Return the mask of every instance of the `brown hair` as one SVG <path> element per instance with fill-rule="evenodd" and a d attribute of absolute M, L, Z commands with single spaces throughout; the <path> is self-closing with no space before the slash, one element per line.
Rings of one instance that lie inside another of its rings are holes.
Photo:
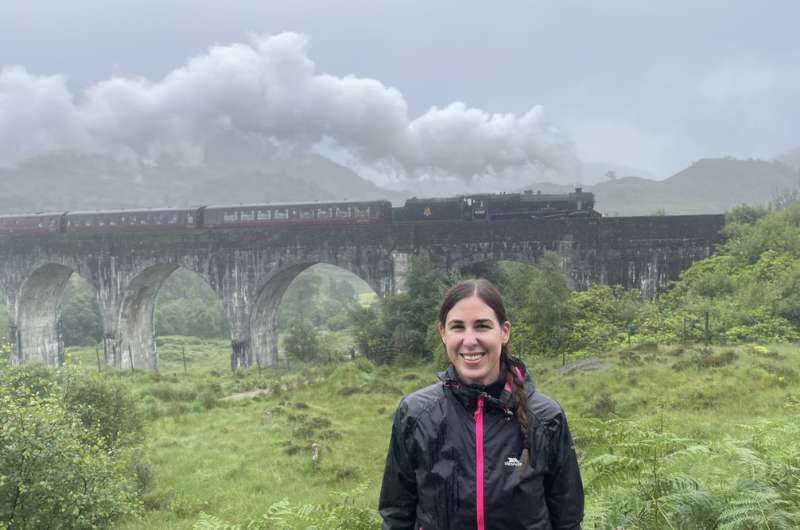
<path fill-rule="evenodd" d="M 500 292 L 493 283 L 482 278 L 462 281 L 450 288 L 445 294 L 439 310 L 438 319 L 441 326 L 445 326 L 448 313 L 461 300 L 475 296 L 479 298 L 493 310 L 498 321 L 501 325 L 508 320 L 506 310 Z M 522 463 L 521 473 L 525 473 L 529 460 L 528 440 L 527 436 L 529 423 L 527 405 L 528 400 L 522 377 L 522 365 L 519 360 L 511 356 L 508 346 L 504 344 L 501 349 L 501 364 L 506 370 L 506 381 L 510 385 L 516 406 L 515 415 L 520 427 L 520 433 L 523 444 L 523 450 L 520 459 Z"/>

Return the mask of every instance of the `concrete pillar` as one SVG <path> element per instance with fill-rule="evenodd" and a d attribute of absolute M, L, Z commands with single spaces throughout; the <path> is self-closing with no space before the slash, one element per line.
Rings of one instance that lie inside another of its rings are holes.
<path fill-rule="evenodd" d="M 411 269 L 411 260 L 413 253 L 409 251 L 396 251 L 392 252 L 392 289 L 387 294 L 402 294 L 407 292 L 407 279 Z"/>
<path fill-rule="evenodd" d="M 158 371 L 158 358 L 155 337 L 154 316 L 155 302 L 158 290 L 165 279 L 178 267 L 174 264 L 155 264 L 145 269 L 132 279 L 122 291 L 119 313 L 117 335 L 112 350 L 114 357 L 114 366 L 121 368 L 136 368 Z"/>
<path fill-rule="evenodd" d="M 60 322 L 60 310 L 64 289 L 73 269 L 57 264 L 47 264 L 35 270 L 25 280 L 17 292 L 9 295 L 9 300 L 14 300 L 13 316 L 9 324 L 14 333 L 14 363 L 37 361 L 52 366 L 62 366 L 64 359 L 64 348 Z"/>
<path fill-rule="evenodd" d="M 254 353 L 258 363 L 265 367 L 277 364 L 279 340 L 277 324 L 278 308 L 281 298 L 294 278 L 304 270 L 312 265 L 312 263 L 290 265 L 280 270 L 274 271 L 265 284 L 260 288 L 258 296 L 250 318 L 250 327 L 253 338 L 252 342 Z"/>

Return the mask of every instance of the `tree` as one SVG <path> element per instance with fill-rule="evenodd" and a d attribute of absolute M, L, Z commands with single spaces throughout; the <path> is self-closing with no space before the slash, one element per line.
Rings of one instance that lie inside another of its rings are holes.
<path fill-rule="evenodd" d="M 541 336 L 541 343 L 540 350 L 544 353 L 560 353 L 566 346 L 567 336 L 572 316 L 568 304 L 571 291 L 569 280 L 562 271 L 560 265 L 560 257 L 556 253 L 546 252 L 537 267 L 539 274 L 535 275 L 528 292 L 530 299 L 527 313 L 536 333 Z"/>
<path fill-rule="evenodd" d="M 318 334 L 315 328 L 309 323 L 300 321 L 291 325 L 288 334 L 284 340 L 284 348 L 287 358 L 297 361 L 312 361 L 320 357 L 320 344 Z"/>
<path fill-rule="evenodd" d="M 61 321 L 65 346 L 82 346 L 96 344 L 102 339 L 103 329 L 99 308 L 96 300 L 94 291 L 87 282 L 74 274 L 68 282 L 63 296 Z"/>
<path fill-rule="evenodd" d="M 0 527 L 20 529 L 59 528 L 68 529 L 110 527 L 113 520 L 138 512 L 136 485 L 132 474 L 127 470 L 124 460 L 113 459 L 104 440 L 93 431 L 85 428 L 78 419 L 64 408 L 55 396 L 40 396 L 23 387 L 12 389 L 0 385 Z"/>

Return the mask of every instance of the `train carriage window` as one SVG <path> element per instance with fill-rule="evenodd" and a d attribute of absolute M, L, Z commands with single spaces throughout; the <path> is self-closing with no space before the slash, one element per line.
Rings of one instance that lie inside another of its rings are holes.
<path fill-rule="evenodd" d="M 304 210 L 300 210 L 300 218 L 303 219 L 313 219 L 314 217 L 314 210 L 312 209 L 302 209 Z"/>
<path fill-rule="evenodd" d="M 335 214 L 336 218 L 348 218 L 351 216 L 351 212 L 349 208 L 336 207 Z"/>
<path fill-rule="evenodd" d="M 256 213 L 256 219 L 260 221 L 266 220 L 270 220 L 271 218 L 271 211 L 269 210 L 258 210 Z"/>
<path fill-rule="evenodd" d="M 231 222 L 237 222 L 238 220 L 237 212 L 229 212 L 227 211 L 223 213 L 223 221 L 224 223 Z"/>
<path fill-rule="evenodd" d="M 274 219 L 279 220 L 286 220 L 289 218 L 289 214 L 287 209 L 278 209 L 280 210 L 275 210 L 273 211 L 274 217 Z"/>
<path fill-rule="evenodd" d="M 368 209 L 362 206 L 358 206 L 353 208 L 354 212 L 354 216 L 359 218 L 363 218 L 368 216 Z"/>

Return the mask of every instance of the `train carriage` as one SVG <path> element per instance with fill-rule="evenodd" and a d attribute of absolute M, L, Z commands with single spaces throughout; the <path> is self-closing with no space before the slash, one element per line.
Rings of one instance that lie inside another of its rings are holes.
<path fill-rule="evenodd" d="M 53 212 L 49 213 L 43 213 L 19 215 L 0 215 L 0 235 L 31 234 L 37 234 L 58 233 L 63 231 L 64 213 Z"/>
<path fill-rule="evenodd" d="M 202 227 L 210 229 L 227 228 L 275 226 L 314 224 L 350 224 L 385 223 L 391 221 L 391 204 L 387 201 L 362 201 L 360 202 L 311 203 L 266 204 L 256 205 L 208 206 L 202 208 Z"/>
<path fill-rule="evenodd" d="M 160 231 L 169 230 L 187 230 L 196 228 L 196 209 L 148 209 L 146 210 L 119 210 L 99 211 L 69 212 L 64 216 L 65 220 L 64 229 L 68 232 Z"/>

